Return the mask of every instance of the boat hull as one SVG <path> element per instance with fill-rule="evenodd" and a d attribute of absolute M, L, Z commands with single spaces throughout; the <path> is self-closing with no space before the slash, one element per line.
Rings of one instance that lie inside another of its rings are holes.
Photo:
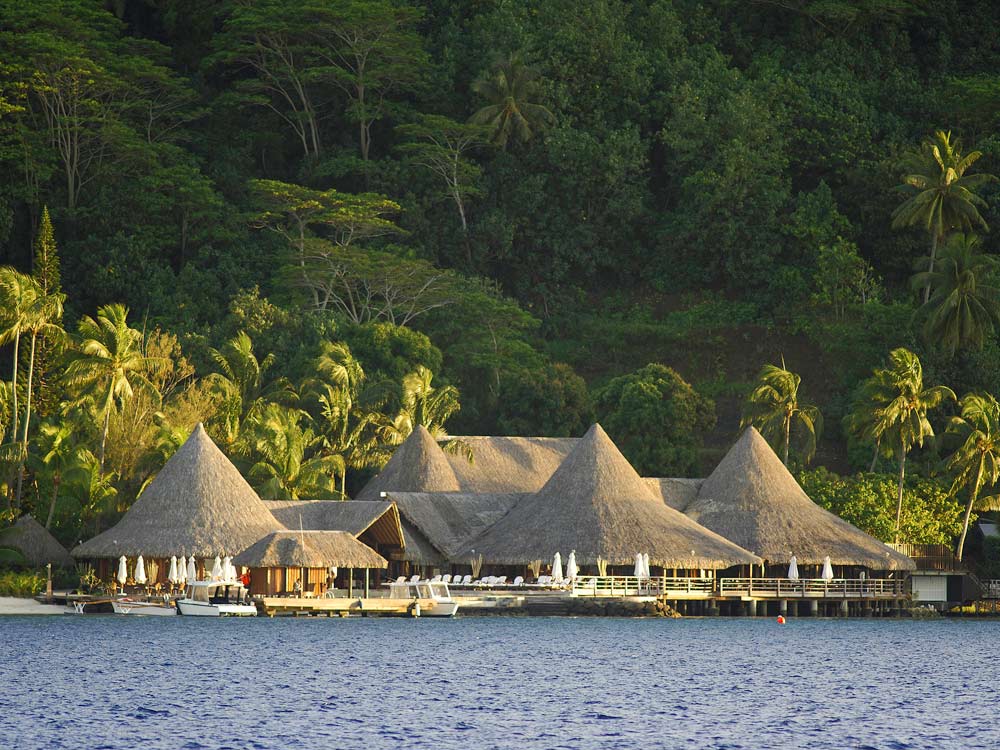
<path fill-rule="evenodd" d="M 257 616 L 257 610 L 255 605 L 226 604 L 215 604 L 182 599 L 177 602 L 179 613 L 185 616 L 219 617 L 228 616 Z"/>
<path fill-rule="evenodd" d="M 117 601 L 112 603 L 115 614 L 130 615 L 155 616 L 177 616 L 177 610 L 175 606 L 166 604 L 145 602 L 133 602 Z"/>

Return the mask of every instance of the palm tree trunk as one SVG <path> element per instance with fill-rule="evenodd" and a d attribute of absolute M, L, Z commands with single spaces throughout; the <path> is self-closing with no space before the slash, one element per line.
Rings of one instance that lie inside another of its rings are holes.
<path fill-rule="evenodd" d="M 19 342 L 20 334 L 17 334 L 14 339 L 13 365 L 12 380 L 12 420 L 11 443 L 16 442 L 17 438 L 18 424 L 17 384 L 18 365 L 19 353 Z"/>
<path fill-rule="evenodd" d="M 936 231 L 932 231 L 930 260 L 928 270 L 929 272 L 933 272 L 935 264 L 937 246 L 938 244 L 938 236 Z M 929 300 L 931 288 L 929 279 L 926 285 L 925 284 L 923 301 L 925 305 Z"/>
<path fill-rule="evenodd" d="M 23 427 L 22 448 L 20 452 L 16 496 L 16 506 L 20 507 L 22 492 L 22 487 L 24 471 L 24 467 L 27 456 L 28 444 L 28 436 L 31 413 L 32 385 L 33 385 L 33 370 L 36 348 L 37 333 L 33 331 L 31 341 L 31 349 L 29 361 L 29 368 L 26 399 L 26 406 L 25 419 Z"/>
<path fill-rule="evenodd" d="M 906 453 L 901 443 L 900 450 L 897 495 L 897 505 L 894 536 L 894 543 L 898 544 L 901 518 L 901 513 L 904 487 L 905 471 Z"/>
<path fill-rule="evenodd" d="M 341 490 L 342 500 L 347 501 L 346 488 L 346 466 L 345 469 L 342 473 L 341 480 Z"/>
<path fill-rule="evenodd" d="M 978 498 L 978 494 L 982 480 L 984 468 L 985 455 L 981 452 L 980 460 L 975 481 L 970 492 L 970 496 L 964 516 L 962 531 L 957 545 L 955 554 L 957 561 L 961 562 L 963 557 L 964 544 L 966 539 L 971 513 Z"/>
<path fill-rule="evenodd" d="M 105 408 L 105 415 L 100 450 L 99 465 L 102 478 L 104 474 L 104 469 L 106 442 L 109 431 L 111 404 L 110 395 Z"/>
<path fill-rule="evenodd" d="M 53 493 L 50 502 L 50 506 L 45 526 L 46 530 L 50 529 L 54 515 L 54 511 L 56 506 L 60 480 L 58 473 L 53 476 Z"/>
<path fill-rule="evenodd" d="M 874 473 L 876 469 L 877 465 L 877 461 L 879 456 L 880 446 L 881 437 L 876 439 L 873 454 L 873 456 L 869 471 L 870 473 Z"/>
<path fill-rule="evenodd" d="M 786 467 L 788 466 L 789 457 L 790 433 L 791 415 L 787 415 L 784 426 L 784 439 L 783 462 Z"/>

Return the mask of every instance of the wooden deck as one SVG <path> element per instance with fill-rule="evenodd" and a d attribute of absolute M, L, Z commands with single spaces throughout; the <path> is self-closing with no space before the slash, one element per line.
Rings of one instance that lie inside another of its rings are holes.
<path fill-rule="evenodd" d="M 669 600 L 724 600 L 743 601 L 799 599 L 866 601 L 875 600 L 900 600 L 910 597 L 903 579 L 838 579 L 732 578 L 657 577 L 644 579 L 628 576 L 584 576 L 574 581 L 570 591 L 571 596 L 610 597 L 637 597 L 648 596 Z"/>
<path fill-rule="evenodd" d="M 419 603 L 419 612 L 427 613 L 434 609 L 435 603 L 432 599 L 357 598 L 329 598 L 262 597 L 256 599 L 259 613 L 268 616 L 284 615 L 291 616 L 317 616 L 340 617 L 357 615 L 362 616 L 383 616 L 412 617 L 419 616 L 416 604 Z"/>

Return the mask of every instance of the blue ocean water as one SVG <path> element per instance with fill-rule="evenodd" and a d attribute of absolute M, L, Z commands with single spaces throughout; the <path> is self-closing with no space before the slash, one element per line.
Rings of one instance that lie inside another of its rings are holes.
<path fill-rule="evenodd" d="M 835 620 L 793 619 L 784 627 L 769 619 L 458 618 L 454 619 L 223 619 L 46 616 L 0 618 L 0 749 L 44 748 L 138 750 L 222 748 L 318 748 L 537 749 L 682 748 L 741 750 L 883 748 L 887 750 L 998 747 L 996 646 L 1000 623 L 983 621 Z"/>

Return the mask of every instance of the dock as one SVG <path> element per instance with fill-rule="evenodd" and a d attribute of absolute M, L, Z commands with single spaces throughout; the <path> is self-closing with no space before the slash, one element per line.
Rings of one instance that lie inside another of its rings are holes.
<path fill-rule="evenodd" d="M 434 610 L 435 602 L 431 599 L 373 597 L 369 598 L 357 597 L 352 598 L 342 597 L 331 598 L 321 597 L 261 597 L 256 599 L 259 614 L 265 616 L 320 616 L 335 617 L 358 616 L 418 617 Z"/>

